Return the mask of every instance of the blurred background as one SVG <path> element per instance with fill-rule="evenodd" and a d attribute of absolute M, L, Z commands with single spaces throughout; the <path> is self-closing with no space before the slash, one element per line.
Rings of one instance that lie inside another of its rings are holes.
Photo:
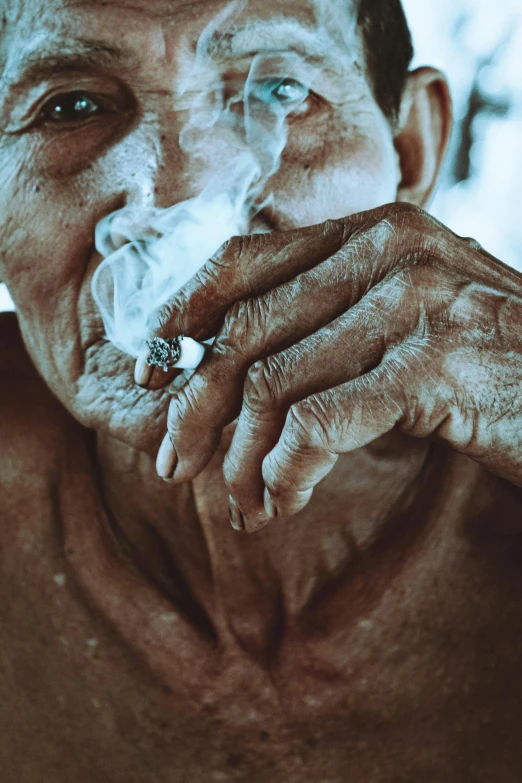
<path fill-rule="evenodd" d="M 522 0 L 403 0 L 416 45 L 416 65 L 429 64 L 441 68 L 449 78 L 455 103 L 455 126 L 452 144 L 441 185 L 431 209 L 434 215 L 460 235 L 474 237 L 493 255 L 522 271 Z"/>
<path fill-rule="evenodd" d="M 522 0 L 403 0 L 413 34 L 416 48 L 415 65 L 428 64 L 441 68 L 449 78 L 455 103 L 456 122 L 450 153 L 438 193 L 431 208 L 434 215 L 460 235 L 474 237 L 492 254 L 522 271 Z M 5 286 L 0 286 L 0 310 L 13 308 Z"/>

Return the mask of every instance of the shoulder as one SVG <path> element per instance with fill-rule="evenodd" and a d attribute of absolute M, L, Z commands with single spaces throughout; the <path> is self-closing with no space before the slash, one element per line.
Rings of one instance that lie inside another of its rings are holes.
<path fill-rule="evenodd" d="M 4 491 L 17 486 L 21 492 L 26 491 L 28 482 L 38 483 L 55 470 L 68 415 L 50 391 L 36 370 L 26 350 L 19 331 L 17 319 L 15 313 L 0 313 L 0 484 Z"/>

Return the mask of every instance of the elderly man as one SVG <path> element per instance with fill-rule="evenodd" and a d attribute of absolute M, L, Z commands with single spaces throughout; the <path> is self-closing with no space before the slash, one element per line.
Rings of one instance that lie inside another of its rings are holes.
<path fill-rule="evenodd" d="M 142 359 L 137 362 L 108 342 L 92 293 L 92 278 L 102 259 L 94 244 L 95 226 L 120 207 L 168 207 L 198 194 L 204 181 L 227 162 L 227 152 L 193 157 L 179 143 L 186 112 L 177 87 L 191 69 L 201 34 L 227 4 L 216 0 L 2 0 L 0 116 L 1 215 L 0 277 L 8 286 L 18 311 L 1 318 L 1 750 L 2 783 L 157 783 L 227 781 L 304 783 L 515 782 L 522 778 L 522 684 L 519 674 L 522 640 L 522 279 L 472 241 L 461 239 L 425 214 L 450 133 L 450 101 L 443 75 L 428 68 L 409 73 L 411 42 L 399 0 L 317 3 L 310 0 L 252 0 L 234 11 L 211 64 L 225 87 L 245 80 L 254 55 L 293 52 L 322 70 L 313 90 L 287 74 L 265 86 L 279 102 L 304 89 L 298 111 L 288 113 L 288 142 L 266 203 L 248 240 L 233 239 L 155 314 L 155 338 L 216 339 L 200 367 L 184 385 Z"/>

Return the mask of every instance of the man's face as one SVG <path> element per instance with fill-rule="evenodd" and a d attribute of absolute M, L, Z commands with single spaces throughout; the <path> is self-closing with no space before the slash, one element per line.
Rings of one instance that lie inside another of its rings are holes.
<path fill-rule="evenodd" d="M 100 218 L 125 205 L 167 207 L 197 194 L 208 179 L 226 164 L 227 142 L 218 135 L 204 156 L 195 160 L 180 149 L 179 137 L 189 115 L 191 89 L 180 98 L 180 87 L 194 71 L 196 45 L 204 29 L 227 4 L 217 0 L 189 2 L 167 0 L 2 0 L 7 14 L 1 45 L 4 68 L 0 91 L 0 160 L 1 180 L 0 273 L 15 302 L 23 335 L 34 361 L 55 393 L 84 425 L 105 430 L 139 448 L 154 450 L 163 432 L 169 394 L 140 391 L 133 383 L 133 362 L 104 341 L 103 327 L 91 296 L 91 279 L 100 259 L 94 247 L 94 229 Z M 331 34 L 331 46 L 323 46 L 328 30 L 317 30 L 313 0 L 250 0 L 234 23 L 233 32 L 214 53 L 207 80 L 204 72 L 194 81 L 194 96 L 217 74 L 227 88 L 246 80 L 253 58 L 262 51 L 294 51 L 313 57 L 322 74 L 309 97 L 289 122 L 289 138 L 279 171 L 273 181 L 274 209 L 260 220 L 264 228 L 283 230 L 322 222 L 395 201 L 400 175 L 391 131 L 372 94 L 359 38 Z"/>

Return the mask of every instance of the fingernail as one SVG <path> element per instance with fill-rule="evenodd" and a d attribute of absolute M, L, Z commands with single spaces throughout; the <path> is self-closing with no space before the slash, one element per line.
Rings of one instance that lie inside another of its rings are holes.
<path fill-rule="evenodd" d="M 141 357 L 137 359 L 135 369 L 135 380 L 136 384 L 143 387 L 147 387 L 151 380 L 154 369 L 152 366 L 148 365 L 145 357 Z"/>
<path fill-rule="evenodd" d="M 270 493 L 266 487 L 264 493 L 264 505 L 266 513 L 269 518 L 274 519 L 279 516 L 279 511 Z"/>
<path fill-rule="evenodd" d="M 244 517 L 235 500 L 230 495 L 229 500 L 229 518 L 232 526 L 236 531 L 240 532 L 245 531 L 246 527 Z"/>
<path fill-rule="evenodd" d="M 173 479 L 177 464 L 177 454 L 167 433 L 159 449 L 156 466 L 157 472 L 159 477 L 168 480 Z"/>

